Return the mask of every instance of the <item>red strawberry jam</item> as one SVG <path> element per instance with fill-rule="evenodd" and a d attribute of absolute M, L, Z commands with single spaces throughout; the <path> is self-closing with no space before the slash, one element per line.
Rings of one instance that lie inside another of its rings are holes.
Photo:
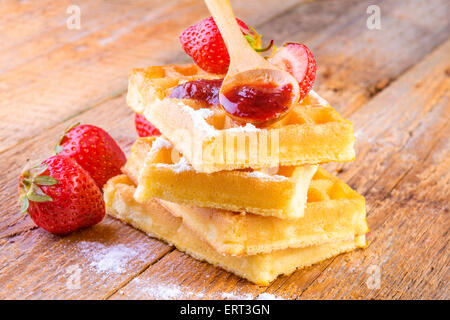
<path fill-rule="evenodd" d="M 292 85 L 288 84 L 280 86 L 273 83 L 264 83 L 266 84 L 245 85 L 235 86 L 220 96 L 221 103 L 225 110 L 232 116 L 242 121 L 249 121 L 257 123 L 264 123 L 278 120 L 282 115 L 288 111 L 293 89 Z"/>
<path fill-rule="evenodd" d="M 186 82 L 175 87 L 173 89 L 170 95 L 170 98 L 186 99 L 193 99 L 205 102 L 211 105 L 219 105 L 219 93 L 222 83 L 223 79 L 215 79 L 211 80 L 201 79 L 198 80 Z"/>

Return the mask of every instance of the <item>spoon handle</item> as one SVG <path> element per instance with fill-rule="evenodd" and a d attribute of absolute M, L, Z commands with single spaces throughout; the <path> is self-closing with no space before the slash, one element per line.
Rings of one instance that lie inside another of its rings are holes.
<path fill-rule="evenodd" d="M 204 0 L 207 6 L 218 27 L 229 53 L 231 62 L 230 69 L 240 71 L 265 62 L 265 60 L 253 50 L 245 39 L 233 13 L 229 0 Z"/>

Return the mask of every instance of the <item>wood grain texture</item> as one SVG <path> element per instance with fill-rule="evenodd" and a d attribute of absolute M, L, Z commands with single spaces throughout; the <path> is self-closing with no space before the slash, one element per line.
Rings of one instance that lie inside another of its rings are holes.
<path fill-rule="evenodd" d="M 0 246 L 2 253 L 0 260 L 0 299 L 96 299 L 106 296 L 114 292 L 115 287 L 130 281 L 134 275 L 144 270 L 152 263 L 172 249 L 168 246 L 137 232 L 130 227 L 125 226 L 120 222 L 108 217 L 102 223 L 83 231 L 79 231 L 66 237 L 53 236 L 41 229 L 31 230 L 19 236 L 6 239 L 1 241 Z M 75 268 L 79 268 L 79 287 L 77 283 Z"/>
<path fill-rule="evenodd" d="M 353 163 L 326 165 L 366 197 L 370 229 L 369 248 L 334 258 L 277 280 L 268 288 L 256 286 L 229 273 L 196 260 L 109 217 L 96 227 L 65 237 L 54 237 L 35 227 L 31 220 L 18 212 L 16 193 L 18 175 L 27 158 L 35 160 L 46 158 L 63 128 L 77 121 L 105 127 L 126 151 L 136 138 L 132 112 L 125 104 L 127 73 L 131 67 L 186 61 L 176 37 L 182 29 L 208 14 L 201 1 L 130 1 L 78 1 L 82 11 L 82 28 L 79 32 L 65 27 L 67 1 L 27 1 L 5 0 L 0 7 L 0 30 L 12 30 L 0 33 L 0 169 L 2 173 L 0 188 L 0 298 L 93 298 L 100 299 L 161 298 L 216 299 L 256 298 L 262 291 L 289 299 L 330 298 L 386 298 L 449 299 L 448 216 L 449 180 L 448 155 L 450 50 L 449 1 L 369 1 L 381 7 L 383 29 L 370 31 L 365 28 L 367 1 L 346 0 L 300 1 L 234 1 L 233 5 L 239 16 L 262 32 L 266 39 L 275 38 L 280 43 L 288 40 L 306 42 L 318 59 L 319 73 L 316 90 L 327 98 L 354 123 L 357 135 L 357 158 Z M 82 267 L 82 287 L 76 290 L 67 288 L 68 269 L 75 263 Z M 380 266 L 381 282 L 379 290 L 368 289 L 368 266 Z M 116 262 L 117 270 L 111 266 L 110 261 Z"/>
<path fill-rule="evenodd" d="M 317 58 L 319 75 L 314 87 L 339 111 L 346 117 L 372 98 L 377 93 L 386 87 L 400 75 L 430 52 L 450 36 L 450 21 L 446 18 L 450 13 L 450 2 L 444 0 L 418 1 L 410 0 L 395 1 L 387 0 L 345 0 L 341 1 L 321 1 L 303 4 L 281 16 L 268 22 L 260 30 L 267 38 L 284 39 L 306 43 Z M 368 16 L 365 12 L 369 5 L 378 5 L 381 13 L 381 30 L 369 30 L 366 25 Z"/>
<path fill-rule="evenodd" d="M 358 252 L 348 261 L 343 257 L 337 257 L 307 290 L 302 294 L 300 298 L 311 299 L 329 298 L 334 299 L 388 298 L 395 299 L 449 299 L 449 258 L 448 254 L 449 210 L 448 206 L 450 177 L 449 142 L 450 126 L 445 126 L 444 135 L 435 144 L 424 161 L 407 173 L 395 187 L 385 197 L 384 201 L 369 213 L 369 223 L 372 229 L 368 248 L 362 252 Z M 365 282 L 369 281 L 369 266 L 378 266 L 381 275 L 379 288 L 369 289 Z"/>

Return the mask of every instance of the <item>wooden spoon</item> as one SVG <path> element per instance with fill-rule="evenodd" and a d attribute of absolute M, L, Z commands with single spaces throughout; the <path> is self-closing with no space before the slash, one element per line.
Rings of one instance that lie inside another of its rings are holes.
<path fill-rule="evenodd" d="M 232 10 L 229 0 L 204 0 L 218 27 L 230 55 L 230 65 L 219 93 L 219 101 L 223 108 L 235 119 L 241 122 L 251 122 L 261 125 L 268 124 L 282 118 L 293 106 L 299 99 L 299 86 L 297 81 L 291 74 L 278 68 L 270 63 L 255 51 L 248 43 L 244 37 Z M 257 100 L 249 96 L 244 107 L 252 109 L 248 112 L 236 112 L 236 105 L 230 105 L 229 93 L 234 89 L 242 88 L 243 85 L 247 88 L 252 87 L 257 90 L 262 88 L 265 95 L 259 97 L 259 102 L 264 101 L 268 103 L 257 105 Z M 290 88 L 287 97 L 285 92 L 283 104 L 285 107 L 277 111 L 270 110 L 271 106 L 276 98 L 276 94 L 281 88 L 285 89 Z M 252 112 L 256 113 L 260 110 L 267 113 L 265 118 L 252 116 Z M 271 91 L 275 94 L 272 96 Z"/>

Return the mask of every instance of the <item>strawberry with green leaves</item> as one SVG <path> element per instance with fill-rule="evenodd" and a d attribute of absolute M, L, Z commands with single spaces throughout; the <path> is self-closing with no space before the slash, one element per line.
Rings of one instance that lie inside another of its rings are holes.
<path fill-rule="evenodd" d="M 40 227 L 54 234 L 67 234 L 79 229 L 91 226 L 100 222 L 105 215 L 105 206 L 101 191 L 88 173 L 74 160 L 66 156 L 57 155 L 49 158 L 40 165 L 24 170 L 19 181 L 19 190 L 22 212 L 27 212 L 35 223 Z"/>
<path fill-rule="evenodd" d="M 199 22 L 183 31 L 179 38 L 182 46 L 185 51 L 195 62 L 198 66 L 209 73 L 224 74 L 227 72 L 230 62 L 230 58 L 226 47 L 224 41 L 216 24 L 212 17 L 210 17 Z M 261 48 L 261 36 L 252 28 L 246 25 L 243 21 L 236 19 L 245 37 L 251 46 L 258 52 L 268 51 L 274 42 L 272 40 L 266 48 Z"/>
<path fill-rule="evenodd" d="M 107 132 L 100 128 L 92 125 L 82 125 L 76 124 L 65 131 L 58 144 L 55 150 L 57 154 L 67 156 L 73 159 L 83 168 L 87 171 L 101 190 L 103 185 L 111 178 L 121 173 L 121 169 L 126 161 L 125 155 L 121 149 L 115 141 Z"/>

